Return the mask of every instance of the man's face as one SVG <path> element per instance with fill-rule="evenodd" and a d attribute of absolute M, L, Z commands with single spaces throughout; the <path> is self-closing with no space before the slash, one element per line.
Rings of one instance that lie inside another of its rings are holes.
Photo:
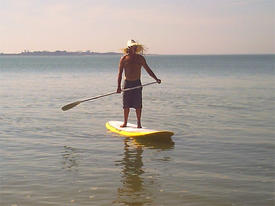
<path fill-rule="evenodd" d="M 131 46 L 130 49 L 131 52 L 136 52 L 137 48 L 137 46 Z"/>

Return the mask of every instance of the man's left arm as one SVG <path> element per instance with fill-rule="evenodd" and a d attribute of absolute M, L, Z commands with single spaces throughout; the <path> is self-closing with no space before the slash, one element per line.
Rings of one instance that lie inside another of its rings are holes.
<path fill-rule="evenodd" d="M 160 84 L 161 82 L 161 80 L 157 78 L 153 71 L 151 69 L 148 65 L 144 57 L 141 56 L 142 60 L 140 61 L 142 61 L 142 65 L 149 75 L 153 78 Z"/>

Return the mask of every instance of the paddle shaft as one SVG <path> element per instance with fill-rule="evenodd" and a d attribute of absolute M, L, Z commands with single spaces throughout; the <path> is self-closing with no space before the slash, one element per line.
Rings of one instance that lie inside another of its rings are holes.
<path fill-rule="evenodd" d="M 62 107 L 62 110 L 65 111 L 70 109 L 76 106 L 81 103 L 88 101 L 97 99 L 103 97 L 115 94 L 117 94 L 117 92 L 112 92 L 110 93 L 109 93 L 97 96 L 87 99 L 79 101 L 74 102 L 69 104 Z M 124 89 L 121 91 L 124 92 L 136 89 L 141 88 L 145 86 L 146 86 L 157 83 L 158 82 L 153 82 L 149 83 L 142 85 L 130 88 Z"/>
<path fill-rule="evenodd" d="M 109 93 L 97 96 L 87 99 L 80 101 L 80 103 L 82 103 L 88 101 L 93 100 L 107 96 L 114 95 L 112 94 L 117 94 L 117 92 L 113 92 Z M 158 82 L 150 82 L 152 83 L 147 83 L 142 85 L 130 88 L 124 89 L 121 91 L 124 92 L 136 89 L 141 88 L 145 86 L 146 86 L 157 83 Z"/>

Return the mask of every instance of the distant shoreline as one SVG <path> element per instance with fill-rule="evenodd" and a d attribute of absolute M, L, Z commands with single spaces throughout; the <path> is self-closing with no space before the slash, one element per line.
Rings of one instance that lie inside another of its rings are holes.
<path fill-rule="evenodd" d="M 31 51 L 25 50 L 25 51 L 18 53 L 0 53 L 0 56 L 84 56 L 103 55 L 121 55 L 124 53 L 114 52 L 92 52 L 88 50 L 86 51 L 68 51 L 64 50 L 48 51 Z M 143 54 L 146 55 L 173 56 L 252 56 L 256 55 L 255 56 L 261 55 L 259 56 L 266 55 L 275 55 L 274 53 L 250 54 L 244 54 L 246 53 L 241 54 L 235 53 L 237 54 L 154 54 L 150 53 L 152 54 Z"/>
<path fill-rule="evenodd" d="M 81 56 L 98 55 L 120 55 L 123 53 L 109 52 L 100 53 L 98 52 L 92 52 L 88 50 L 89 51 L 78 51 L 74 52 L 57 50 L 55 51 L 25 51 L 18 53 L 0 53 L 0 56 Z"/>

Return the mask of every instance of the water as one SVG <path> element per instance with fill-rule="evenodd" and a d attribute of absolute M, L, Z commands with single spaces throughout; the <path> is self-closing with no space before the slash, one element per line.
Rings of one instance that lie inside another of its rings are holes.
<path fill-rule="evenodd" d="M 243 206 L 274 205 L 275 188 L 274 173 L 275 169 L 274 158 L 275 145 L 274 138 L 274 102 L 275 98 L 274 87 L 274 55 L 188 56 L 146 56 L 148 63 L 163 83 L 145 87 L 143 91 L 143 125 L 150 128 L 171 130 L 175 133 L 172 144 L 142 143 L 112 134 L 105 129 L 105 122 L 111 120 L 122 120 L 121 96 L 117 94 L 90 102 L 83 103 L 65 113 L 59 108 L 71 102 L 115 91 L 119 56 L 86 56 L 60 57 L 0 56 L 0 206 L 69 205 L 137 205 L 141 206 L 156 205 L 219 206 L 236 205 Z M 143 71 L 143 84 L 153 80 Z M 134 111 L 131 111 L 129 121 L 135 123 Z"/>

